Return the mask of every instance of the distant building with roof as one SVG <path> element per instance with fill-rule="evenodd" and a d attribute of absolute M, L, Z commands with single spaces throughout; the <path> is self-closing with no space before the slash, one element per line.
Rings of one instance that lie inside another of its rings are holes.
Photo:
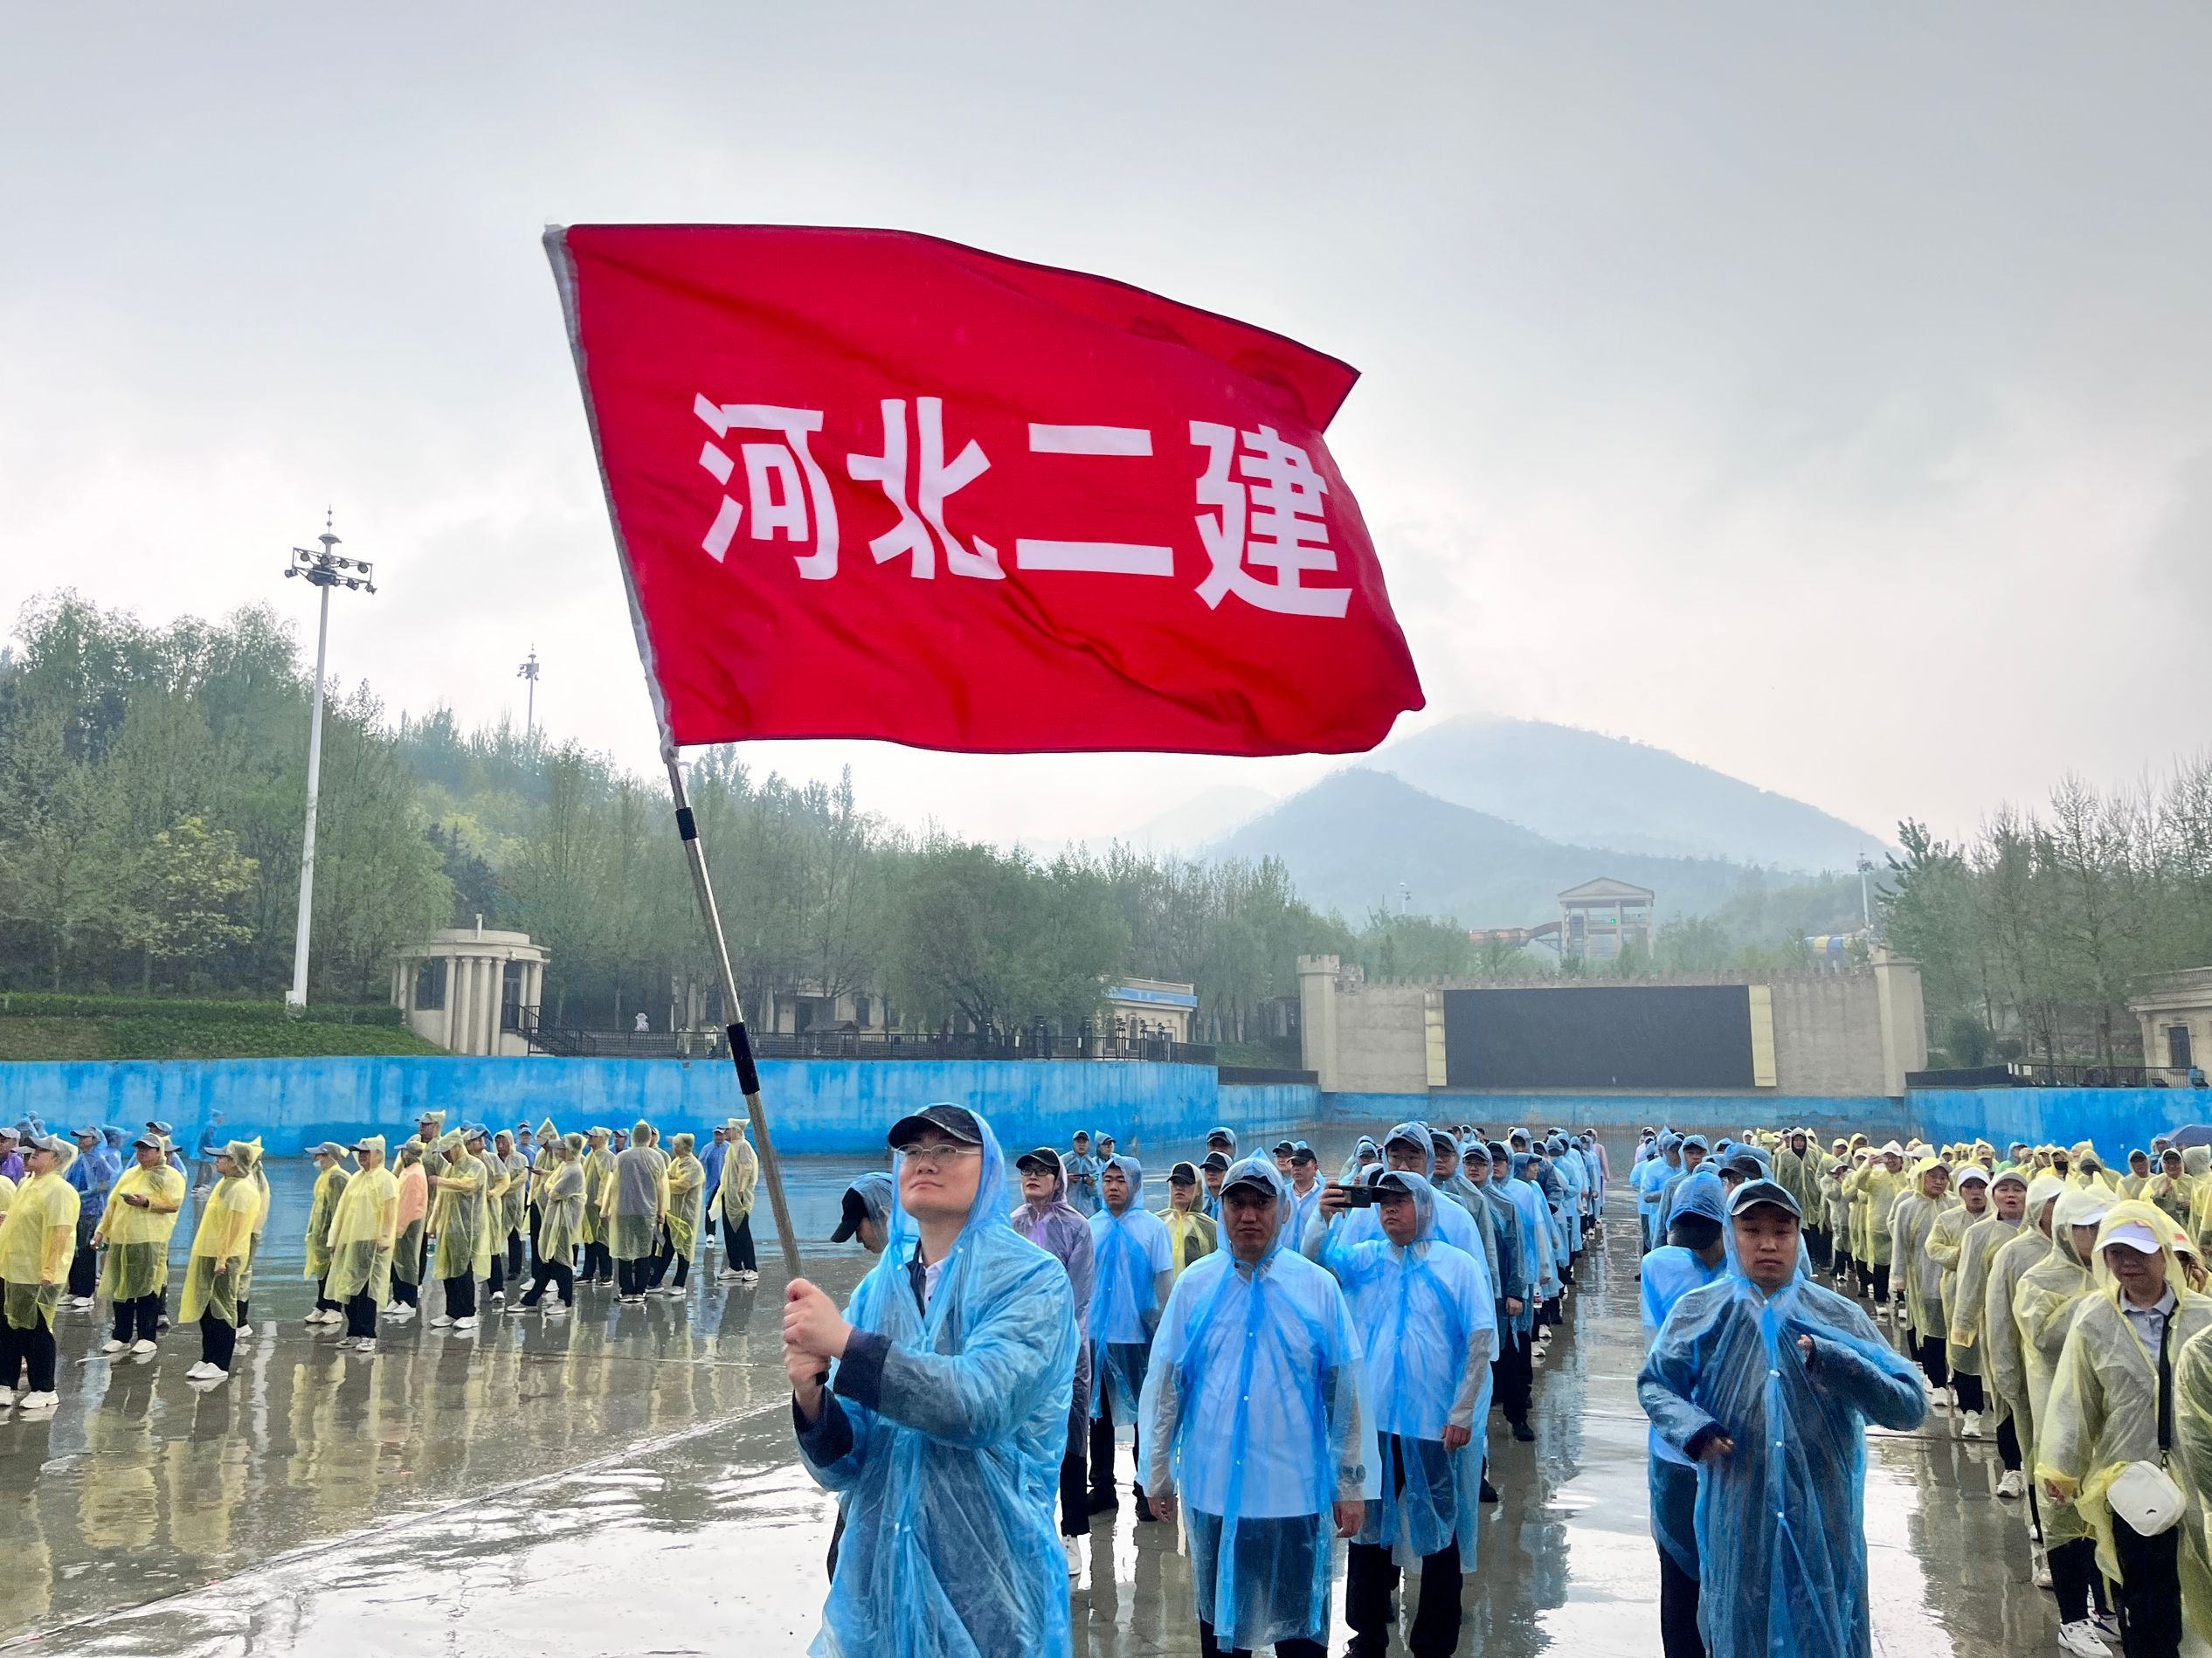
<path fill-rule="evenodd" d="M 1559 894 L 1561 908 L 1560 939 L 1562 957 L 1593 962 L 1615 961 L 1632 947 L 1649 957 L 1654 943 L 1656 893 L 1610 877 L 1600 877 Z"/>

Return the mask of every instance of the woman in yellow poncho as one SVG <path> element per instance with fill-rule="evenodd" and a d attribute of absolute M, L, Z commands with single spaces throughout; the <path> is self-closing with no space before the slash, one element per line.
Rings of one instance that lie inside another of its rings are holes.
<path fill-rule="evenodd" d="M 1189 1162 L 1179 1162 L 1172 1167 L 1168 1178 L 1170 1202 L 1168 1208 L 1157 1212 L 1167 1229 L 1171 1242 L 1173 1275 L 1179 1277 L 1192 1264 L 1218 1249 L 1218 1227 L 1214 1219 L 1203 1211 L 1198 1170 Z"/>
<path fill-rule="evenodd" d="M 203 1358 L 186 1373 L 190 1379 L 211 1381 L 229 1376 L 233 1360 L 244 1286 L 261 1197 L 251 1174 L 259 1155 L 252 1143 L 233 1140 L 215 1159 L 218 1181 L 207 1196 L 195 1234 L 179 1310 L 179 1323 L 200 1324 Z"/>
<path fill-rule="evenodd" d="M 2185 1159 L 2182 1151 L 2169 1147 L 2162 1151 L 2159 1170 L 2146 1181 L 2139 1195 L 2185 1229 L 2190 1226 L 2195 1203 L 2195 1181 L 2185 1171 Z"/>
<path fill-rule="evenodd" d="M 702 1210 L 706 1171 L 694 1152 L 695 1136 L 688 1132 L 671 1136 L 671 1155 L 661 1180 L 665 1214 L 662 1248 L 653 1269 L 651 1293 L 680 1297 L 687 1283 L 688 1268 L 695 1248 Z M 675 1268 L 674 1282 L 664 1289 L 661 1280 L 672 1261 Z"/>
<path fill-rule="evenodd" d="M 2180 1530 L 2148 1536 L 2138 1533 L 2107 1499 L 2114 1482 L 2133 1463 L 2164 1464 L 2160 1373 L 2212 1324 L 2212 1301 L 2188 1283 L 2178 1250 L 2185 1234 L 2171 1217 L 2147 1203 L 2124 1200 L 2112 1205 L 2097 1229 L 2092 1257 L 2096 1281 L 2071 1318 L 2037 1436 L 2036 1472 L 2049 1510 L 2070 1506 L 2095 1538 L 2095 1558 L 2105 1579 L 2119 1585 L 2119 1610 L 2130 1652 L 2179 1651 L 2181 1634 L 2182 1572 L 2178 1552 L 2193 1545 Z M 2181 1420 L 2178 1379 L 2172 1423 Z"/>
<path fill-rule="evenodd" d="M 2050 1236 L 2054 1247 L 2020 1279 L 2013 1298 L 2034 1437 L 2032 1456 L 2038 1485 L 2050 1459 L 2049 1440 L 2053 1391 L 2075 1313 L 2093 1288 L 2091 1271 L 2098 1220 L 2112 1204 L 2111 1194 L 2065 1183 L 2051 1212 Z M 2040 1505 L 2045 1561 L 2052 1578 L 2063 1627 L 2080 1623 L 2090 1616 L 2093 1596 L 2100 1592 L 2091 1530 L 2084 1512 L 2070 1501 Z"/>
<path fill-rule="evenodd" d="M 475 1276 L 487 1281 L 492 1307 L 502 1307 L 506 1299 L 506 1254 L 503 1226 L 508 1192 L 518 1178 L 494 1147 L 487 1126 L 470 1123 L 465 1130 L 468 1154 L 476 1161 L 484 1176 L 483 1219 L 476 1259 Z"/>
<path fill-rule="evenodd" d="M 525 1308 L 538 1305 L 549 1283 L 557 1285 L 561 1292 L 558 1305 L 548 1309 L 547 1317 L 563 1316 L 574 1302 L 575 1274 L 570 1263 L 585 1212 L 583 1136 L 571 1134 L 557 1143 L 541 1138 L 538 1180 L 539 1230 L 533 1287 L 519 1303 Z M 556 1160 L 549 1169 L 543 1160 L 549 1150 Z"/>
<path fill-rule="evenodd" d="M 80 1197 L 65 1177 L 78 1154 L 75 1146 L 59 1136 L 33 1136 L 25 1143 L 25 1178 L 18 1185 L 0 1231 L 0 1401 L 15 1402 L 29 1412 L 57 1406 L 54 1318 L 73 1261 Z M 26 1384 L 19 1399 L 15 1391 L 20 1378 Z"/>
<path fill-rule="evenodd" d="M 584 1283 L 611 1281 L 614 1277 L 612 1258 L 608 1247 L 611 1229 L 603 1207 L 614 1178 L 615 1158 L 609 1148 L 611 1131 L 602 1126 L 589 1130 L 587 1150 L 581 1162 L 584 1178 L 584 1211 L 578 1239 L 584 1251 L 578 1281 Z"/>
<path fill-rule="evenodd" d="M 135 1163 L 121 1173 L 112 1188 L 93 1242 L 105 1247 L 102 1287 L 114 1315 L 112 1334 L 101 1351 L 114 1356 L 130 1347 L 141 1355 L 155 1352 L 164 1290 L 168 1283 L 169 1242 L 182 1209 L 186 1186 L 184 1176 L 169 1164 L 166 1142 L 157 1135 L 147 1134 L 135 1143 Z"/>
<path fill-rule="evenodd" d="M 535 1143 L 529 1153 L 530 1175 L 527 1189 L 527 1223 L 533 1269 L 537 1261 L 544 1202 L 544 1187 L 563 1163 L 563 1140 L 550 1117 L 543 1119 L 535 1133 Z"/>
<path fill-rule="evenodd" d="M 247 1177 L 253 1188 L 258 1205 L 252 1225 L 251 1242 L 237 1288 L 237 1333 L 239 1338 L 252 1337 L 249 1301 L 255 1266 L 261 1252 L 266 1231 L 273 1209 L 273 1198 L 266 1174 L 265 1151 L 259 1136 L 247 1142 L 253 1160 Z"/>
<path fill-rule="evenodd" d="M 466 1131 L 459 1128 L 442 1135 L 436 1143 L 429 1179 L 432 1192 L 432 1230 L 437 1234 L 433 1267 L 444 1291 L 444 1308 L 431 1322 L 434 1327 L 451 1327 L 466 1331 L 477 1328 L 475 1286 L 479 1256 L 486 1242 L 485 1199 L 486 1174 L 482 1163 L 467 1152 Z"/>
<path fill-rule="evenodd" d="M 318 1285 L 315 1307 L 303 1322 L 311 1324 L 333 1324 L 345 1322 L 340 1301 L 330 1295 L 327 1281 L 331 1266 L 328 1240 L 331 1219 L 350 1177 L 343 1165 L 347 1150 L 335 1142 L 326 1142 L 314 1148 L 311 1155 L 319 1172 L 314 1188 L 305 1239 L 304 1279 Z"/>
<path fill-rule="evenodd" d="M 329 1294 L 343 1304 L 348 1333 L 339 1344 L 367 1356 L 374 1353 L 377 1309 L 390 1297 L 393 1257 L 398 1234 L 398 1181 L 384 1164 L 386 1143 L 383 1136 L 364 1136 L 353 1149 L 360 1167 L 342 1191 L 327 1234 Z"/>
<path fill-rule="evenodd" d="M 750 1119 L 733 1116 L 726 1124 L 727 1150 L 715 1202 L 727 1253 L 722 1279 L 743 1282 L 757 1282 L 759 1275 L 750 1219 L 758 1178 L 758 1157 L 743 1134 Z"/>

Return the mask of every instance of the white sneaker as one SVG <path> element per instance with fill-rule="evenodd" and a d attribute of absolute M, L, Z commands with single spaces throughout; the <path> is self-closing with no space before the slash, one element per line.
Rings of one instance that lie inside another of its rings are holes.
<path fill-rule="evenodd" d="M 5 1409 L 12 1406 L 15 1397 L 13 1390 L 6 1388 L 0 1388 L 0 1409 Z"/>
<path fill-rule="evenodd" d="M 75 1296 L 71 1298 L 70 1304 L 78 1309 L 90 1309 L 95 1306 L 95 1298 L 91 1296 Z"/>
<path fill-rule="evenodd" d="M 59 1406 L 59 1393 L 52 1391 L 24 1393 L 17 1401 L 18 1410 L 27 1413 L 50 1410 Z"/>
<path fill-rule="evenodd" d="M 2046 1558 L 2039 1550 L 2034 1557 L 2031 1571 L 2031 1582 L 2035 1587 L 2045 1590 L 2053 1589 L 2054 1579 Z"/>
<path fill-rule="evenodd" d="M 489 1298 L 490 1302 L 495 1307 L 503 1305 L 506 1300 L 505 1292 L 501 1289 L 490 1292 Z"/>
<path fill-rule="evenodd" d="M 2026 1488 L 2022 1470 L 2008 1470 L 2001 1478 L 1995 1490 L 1996 1496 L 2001 1500 L 2015 1501 L 2024 1497 Z"/>
<path fill-rule="evenodd" d="M 452 1325 L 455 1321 L 447 1314 L 442 1312 L 429 1320 L 432 1328 L 445 1328 Z"/>
<path fill-rule="evenodd" d="M 250 1338 L 253 1333 L 253 1326 L 249 1323 L 238 1326 L 235 1335 L 239 1339 Z"/>
<path fill-rule="evenodd" d="M 370 1357 L 376 1356 L 377 1345 L 373 1338 L 363 1337 L 355 1339 L 352 1350 L 357 1356 Z"/>
<path fill-rule="evenodd" d="M 1962 1438 L 1972 1440 L 1979 1440 L 1983 1437 L 1982 1418 L 1979 1412 L 1965 1412 L 1963 1415 Z"/>
<path fill-rule="evenodd" d="M 114 1355 L 125 1351 L 128 1344 L 120 1339 L 111 1338 L 102 1344 L 99 1351 L 102 1355 Z"/>
<path fill-rule="evenodd" d="M 456 1332 L 474 1330 L 478 1326 L 479 1321 L 475 1316 L 468 1316 L 454 1320 L 452 1327 Z"/>
<path fill-rule="evenodd" d="M 2117 1616 L 2110 1612 L 2098 1612 L 2092 1609 L 2089 1621 L 2097 1634 L 2109 1643 L 2122 1641 L 2122 1632 Z"/>
<path fill-rule="evenodd" d="M 132 1344 L 131 1351 L 134 1354 L 143 1355 L 149 1355 L 156 1351 L 156 1344 L 154 1340 L 142 1338 L 136 1341 Z"/>
<path fill-rule="evenodd" d="M 191 1380 L 201 1379 L 214 1368 L 206 1360 L 197 1362 L 185 1371 L 185 1379 Z"/>
<path fill-rule="evenodd" d="M 760 1276 L 759 1271 L 754 1269 L 747 1269 L 741 1272 L 739 1275 L 742 1282 L 750 1284 L 758 1282 Z"/>
<path fill-rule="evenodd" d="M 716 1275 L 717 1281 L 727 1283 L 735 1283 L 743 1281 L 743 1274 L 735 1268 L 724 1268 Z"/>
<path fill-rule="evenodd" d="M 1061 1538 L 1068 1577 L 1073 1579 L 1080 1574 L 1080 1558 L 1076 1538 L 1064 1537 Z"/>
<path fill-rule="evenodd" d="M 1938 1414 L 1948 1414 L 1952 1406 L 1947 1392 L 1939 1389 L 1931 1389 L 1928 1393 L 1928 1404 L 1931 1413 Z"/>
<path fill-rule="evenodd" d="M 2056 1640 L 2061 1649 L 2079 1658 L 2110 1658 L 2111 1649 L 2089 1620 L 2085 1619 L 2061 1624 Z"/>

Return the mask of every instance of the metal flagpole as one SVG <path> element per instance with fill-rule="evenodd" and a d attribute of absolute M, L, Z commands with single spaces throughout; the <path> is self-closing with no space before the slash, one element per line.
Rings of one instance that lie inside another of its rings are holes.
<path fill-rule="evenodd" d="M 661 752 L 667 769 L 678 832 L 684 845 L 702 915 L 713 946 L 729 1024 L 726 1026 L 731 1057 L 756 1136 L 763 1180 L 768 1189 L 788 1276 L 795 1280 L 802 1275 L 797 1243 L 737 990 L 736 980 L 660 691 L 653 669 L 653 654 L 606 471 L 596 410 L 591 398 L 577 316 L 572 266 L 560 226 L 547 226 L 543 240 L 555 278 L 604 491 L 646 681 L 661 736 Z"/>
<path fill-rule="evenodd" d="M 670 749 L 666 756 L 678 832 L 685 848 L 702 915 L 712 942 L 727 1013 L 730 1020 L 726 1028 L 730 1053 L 756 1137 L 764 1182 L 767 1186 L 787 1274 L 792 1281 L 802 1276 L 798 1251 L 738 993 L 734 969 L 718 912 L 681 763 Z"/>

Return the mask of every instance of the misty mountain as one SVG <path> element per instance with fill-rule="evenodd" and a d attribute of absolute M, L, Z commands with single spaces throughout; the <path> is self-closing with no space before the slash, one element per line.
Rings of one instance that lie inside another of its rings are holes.
<path fill-rule="evenodd" d="M 1163 853 L 1193 853 L 1228 834 L 1275 803 L 1276 796 L 1248 785 L 1225 784 L 1210 788 L 1116 839 L 1134 847 Z"/>
<path fill-rule="evenodd" d="M 1416 913 L 1455 917 L 1469 928 L 1527 926 L 1558 918 L 1557 894 L 1599 876 L 1611 876 L 1653 889 L 1660 919 L 1711 912 L 1760 877 L 1738 865 L 1714 858 L 1670 857 L 1560 843 L 1493 815 L 1442 800 L 1386 773 L 1358 767 L 1337 772 L 1262 815 L 1209 848 L 1213 856 L 1282 859 L 1304 900 L 1356 922 L 1378 905 L 1399 908 L 1402 884 Z"/>
<path fill-rule="evenodd" d="M 1807 804 L 1758 787 L 1657 748 L 1546 722 L 1467 715 L 1387 745 L 1364 762 L 1436 798 L 1522 827 L 1552 841 L 1668 857 L 1723 859 L 1808 873 L 1851 870 L 1860 851 L 1879 859 L 1889 841 Z"/>

